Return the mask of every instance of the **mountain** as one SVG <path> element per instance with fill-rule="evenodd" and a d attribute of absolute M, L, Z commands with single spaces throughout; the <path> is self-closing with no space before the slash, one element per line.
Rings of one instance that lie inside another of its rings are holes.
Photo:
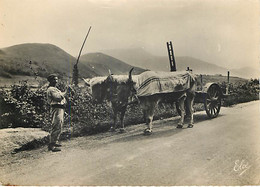
<path fill-rule="evenodd" d="M 72 75 L 74 65 L 76 62 L 76 58 L 72 56 L 60 48 L 51 44 L 47 44 L 32 43 L 28 44 L 22 44 L 0 49 L 0 76 L 10 78 L 14 75 L 32 76 L 36 74 L 41 77 L 45 77 L 52 73 L 56 73 L 66 77 L 71 77 Z M 108 75 L 108 69 L 111 69 L 112 73 L 117 74 L 127 74 L 132 66 L 125 63 L 107 55 L 100 53 L 94 53 L 81 56 L 78 66 L 80 76 L 90 78 L 95 76 Z M 145 70 L 139 68 L 135 68 L 135 72 L 139 73 Z"/>
<path fill-rule="evenodd" d="M 141 48 L 131 48 L 129 49 L 116 49 L 106 50 L 102 51 L 102 52 L 120 60 L 123 61 L 128 64 L 142 68 L 157 71 L 169 71 L 170 67 L 169 64 L 169 60 L 167 56 L 156 56 L 151 54 L 147 52 Z"/>
<path fill-rule="evenodd" d="M 0 70 L 1 76 L 24 75 L 33 75 L 36 73 L 40 76 L 45 77 L 51 73 L 57 73 L 64 76 L 71 76 L 73 71 L 73 66 L 76 62 L 76 58 L 72 56 L 60 48 L 54 45 L 50 44 L 45 44 L 31 43 L 29 44 L 22 44 L 13 46 L 6 48 L 0 49 Z M 91 77 L 97 75 L 92 69 L 91 67 L 81 64 L 79 64 L 80 73 L 88 75 Z"/>
<path fill-rule="evenodd" d="M 249 67 L 248 67 L 245 67 L 237 69 L 232 69 L 230 70 L 233 75 L 236 76 L 250 78 L 255 78 L 259 79 L 260 75 L 260 73 L 259 69 L 255 68 L 257 69 Z"/>
<path fill-rule="evenodd" d="M 102 52 L 127 63 L 131 65 L 135 66 L 156 71 L 170 71 L 169 60 L 168 56 L 159 56 L 153 55 L 141 48 L 132 48 L 130 49 L 116 49 L 106 50 L 102 51 Z M 185 56 L 178 56 L 177 57 L 175 53 L 175 59 L 177 70 L 186 70 L 188 66 L 196 74 L 206 74 L 213 75 L 218 74 L 227 75 L 228 69 L 220 66 L 191 57 Z M 235 76 L 247 78 L 255 77 L 259 77 L 259 73 L 256 69 L 250 68 L 243 68 L 241 69 L 234 69 L 230 70 L 231 76 Z"/>
<path fill-rule="evenodd" d="M 103 51 L 103 53 L 107 54 L 125 62 L 134 66 L 139 66 L 139 67 L 148 69 L 156 71 L 170 71 L 169 59 L 168 56 L 156 56 L 151 54 L 147 52 L 141 48 L 135 48 L 131 49 L 116 49 Z M 227 73 L 227 69 L 218 66 L 198 59 L 190 57 L 182 56 L 175 56 L 175 59 L 177 70 L 186 70 L 188 66 L 194 73 L 203 74 L 225 74 Z"/>
<path fill-rule="evenodd" d="M 27 44 L 22 44 L 0 49 L 0 77 L 4 77 L 11 78 L 15 75 L 26 76 L 32 76 L 36 73 L 41 77 L 45 77 L 51 73 L 57 73 L 65 77 L 72 76 L 73 68 L 76 61 L 76 58 L 72 56 L 57 46 L 50 44 L 29 43 Z M 113 74 L 127 74 L 132 67 L 135 67 L 133 74 L 138 74 L 148 69 L 158 71 L 169 71 L 169 60 L 167 56 L 157 56 L 149 53 L 142 49 L 117 49 L 113 50 L 105 51 L 101 53 L 90 53 L 81 56 L 78 66 L 80 77 L 90 78 L 96 76 L 108 75 L 109 68 Z M 188 66 L 197 74 L 218 74 L 227 75 L 227 69 L 218 66 L 201 60 L 190 57 L 181 57 L 178 56 L 175 58 L 176 62 L 177 70 L 185 70 Z M 248 78 L 254 78 L 259 77 L 259 72 L 252 68 L 244 68 L 240 69 L 235 69 L 231 70 L 231 76 L 236 76 Z"/>
<path fill-rule="evenodd" d="M 119 74 L 117 75 L 124 74 L 128 74 L 128 73 L 133 66 L 130 65 L 125 63 L 124 62 L 112 57 L 111 56 L 100 53 L 90 53 L 88 54 L 82 55 L 80 59 L 80 62 L 93 68 L 94 71 L 99 75 L 104 75 L 102 76 L 108 75 L 108 70 L 110 70 L 112 74 Z M 145 71 L 144 69 L 138 67 L 134 67 L 133 74 L 139 74 Z"/>
<path fill-rule="evenodd" d="M 191 57 L 184 56 L 182 57 L 176 57 L 175 59 L 177 68 L 183 70 L 184 70 L 188 67 L 193 70 L 194 73 L 199 74 L 205 74 L 212 75 L 219 74 L 226 75 L 228 70 L 227 69 L 201 60 Z"/>

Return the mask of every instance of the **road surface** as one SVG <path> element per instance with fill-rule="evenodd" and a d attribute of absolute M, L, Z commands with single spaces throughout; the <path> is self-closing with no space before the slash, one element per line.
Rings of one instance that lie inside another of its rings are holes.
<path fill-rule="evenodd" d="M 177 129 L 176 127 L 179 117 L 154 122 L 154 133 L 150 136 L 143 136 L 142 131 L 145 128 L 143 124 L 127 127 L 127 133 L 122 134 L 118 133 L 104 133 L 96 135 L 76 138 L 63 142 L 62 152 L 48 152 L 46 146 L 35 150 L 21 152 L 14 155 L 9 155 L 1 162 L 0 181 L 3 185 L 260 185 L 260 120 L 259 101 L 247 103 L 228 108 L 222 108 L 219 117 L 209 120 L 204 111 L 195 113 L 195 127 L 191 129 Z"/>

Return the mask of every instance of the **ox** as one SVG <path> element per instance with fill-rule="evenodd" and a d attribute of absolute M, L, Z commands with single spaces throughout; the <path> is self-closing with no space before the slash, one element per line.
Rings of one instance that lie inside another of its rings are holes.
<path fill-rule="evenodd" d="M 196 86 L 195 81 L 195 77 L 189 72 L 160 72 L 146 71 L 136 77 L 134 81 L 136 83 L 133 89 L 134 89 L 137 96 L 145 117 L 147 127 L 144 131 L 145 134 L 152 134 L 152 122 L 154 114 L 155 109 L 159 102 L 166 102 L 171 103 L 176 102 L 181 115 L 180 121 L 177 128 L 182 128 L 184 123 L 185 110 L 187 116 L 190 120 L 188 125 L 188 129 L 193 127 L 193 104 L 195 96 L 195 88 Z M 132 80 L 131 73 L 128 79 Z"/>
<path fill-rule="evenodd" d="M 124 118 L 127 107 L 129 103 L 129 100 L 134 97 L 135 90 L 134 92 L 133 87 L 134 83 L 132 80 L 132 76 L 131 74 L 133 70 L 133 68 L 132 68 L 129 73 L 129 77 L 125 75 L 112 75 L 109 71 L 109 76 L 105 77 L 100 77 L 92 78 L 92 79 L 88 81 L 84 79 L 83 79 L 86 84 L 86 85 L 91 87 L 92 95 L 94 102 L 99 103 L 106 101 L 106 100 L 110 102 L 112 107 L 113 113 L 113 123 L 111 127 L 110 131 L 114 131 L 117 127 L 117 118 L 119 114 L 120 120 L 120 132 L 125 132 L 124 125 Z"/>
<path fill-rule="evenodd" d="M 171 103 L 176 102 L 181 115 L 180 121 L 177 128 L 182 128 L 184 123 L 185 110 L 187 116 L 190 120 L 188 125 L 188 129 L 193 127 L 193 103 L 195 95 L 195 77 L 191 73 L 187 72 L 173 72 L 169 73 L 165 72 L 159 72 L 147 71 L 140 74 L 141 75 L 132 76 L 133 67 L 129 72 L 129 76 L 115 76 L 110 74 L 107 78 L 100 82 L 92 86 L 93 97 L 97 100 L 101 101 L 107 99 L 112 103 L 112 108 L 114 112 L 114 124 L 111 128 L 112 131 L 116 128 L 117 114 L 120 113 L 121 129 L 122 133 L 124 130 L 124 123 L 123 121 L 126 109 L 129 101 L 135 99 L 140 105 L 143 111 L 144 116 L 147 127 L 143 132 L 148 135 L 152 133 L 152 122 L 154 114 L 155 109 L 159 102 L 166 102 Z"/>

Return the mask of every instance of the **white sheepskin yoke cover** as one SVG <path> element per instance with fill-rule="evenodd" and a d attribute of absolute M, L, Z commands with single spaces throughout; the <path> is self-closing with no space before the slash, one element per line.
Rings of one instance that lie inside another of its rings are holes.
<path fill-rule="evenodd" d="M 105 81 L 106 78 L 107 80 L 107 76 L 102 76 L 98 77 L 95 77 L 88 80 L 88 82 L 90 85 L 92 87 L 97 84 L 100 84 Z"/>
<path fill-rule="evenodd" d="M 148 96 L 156 94 L 164 93 L 168 93 L 184 91 L 190 88 L 191 84 L 191 80 L 194 80 L 194 75 L 193 75 L 189 72 L 185 71 L 175 72 L 164 72 L 146 71 L 139 75 L 134 78 L 133 76 L 134 83 L 135 81 L 136 83 L 135 87 L 136 85 L 137 96 L 141 97 L 142 96 Z"/>
<path fill-rule="evenodd" d="M 101 84 L 109 77 L 107 76 L 99 76 L 101 77 L 97 77 L 91 78 L 92 79 L 88 80 L 88 82 L 92 88 L 94 85 Z M 124 83 L 128 81 L 128 75 L 112 75 L 113 80 L 120 84 L 120 83 Z"/>

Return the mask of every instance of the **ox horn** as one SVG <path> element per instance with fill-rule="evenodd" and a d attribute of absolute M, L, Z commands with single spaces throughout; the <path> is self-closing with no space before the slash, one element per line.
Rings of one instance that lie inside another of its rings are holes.
<path fill-rule="evenodd" d="M 88 81 L 86 79 L 82 78 L 83 82 L 84 80 L 85 85 L 89 87 L 90 85 Z"/>
<path fill-rule="evenodd" d="M 130 72 L 129 70 L 129 80 L 132 80 L 132 72 L 134 68 L 131 68 Z"/>
<path fill-rule="evenodd" d="M 111 76 L 114 74 L 112 74 L 110 69 L 108 69 L 109 74 L 106 80 L 113 81 L 113 77 Z"/>

